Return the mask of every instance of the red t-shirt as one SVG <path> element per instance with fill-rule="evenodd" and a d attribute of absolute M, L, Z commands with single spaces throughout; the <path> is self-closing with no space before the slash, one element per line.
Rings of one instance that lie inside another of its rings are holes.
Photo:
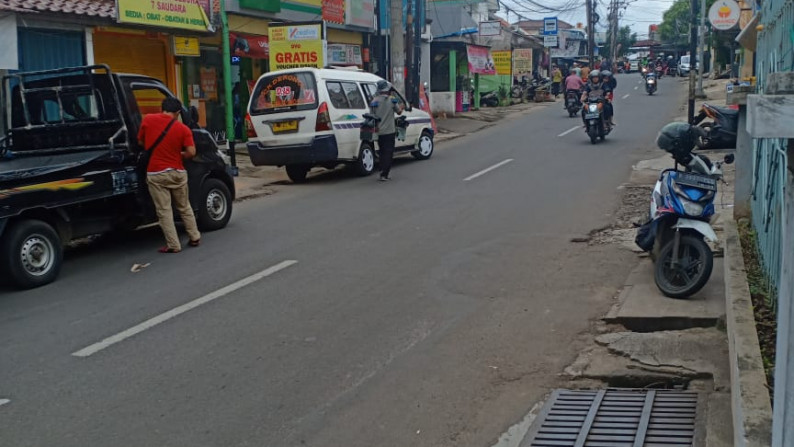
<path fill-rule="evenodd" d="M 169 170 L 185 170 L 181 153 L 184 148 L 194 146 L 192 131 L 184 124 L 177 120 L 171 127 L 166 135 L 151 155 L 147 169 L 147 173 L 157 173 Z M 165 128 L 171 122 L 172 117 L 164 113 L 148 114 L 143 118 L 137 139 L 144 142 L 144 149 L 148 150 L 160 136 Z"/>

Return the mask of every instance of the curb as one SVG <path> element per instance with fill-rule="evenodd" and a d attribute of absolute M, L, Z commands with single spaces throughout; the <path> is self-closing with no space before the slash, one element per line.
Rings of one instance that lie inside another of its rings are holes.
<path fill-rule="evenodd" d="M 736 224 L 733 220 L 727 220 L 724 224 L 725 238 L 725 289 L 731 384 L 731 408 L 733 417 L 734 447 L 766 447 L 771 445 L 772 411 L 755 323 L 751 297 Z"/>

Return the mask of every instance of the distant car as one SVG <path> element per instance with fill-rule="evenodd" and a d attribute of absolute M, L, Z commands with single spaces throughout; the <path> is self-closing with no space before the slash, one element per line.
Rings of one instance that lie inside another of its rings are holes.
<path fill-rule="evenodd" d="M 639 71 L 639 61 L 637 60 L 631 60 L 629 64 L 629 72 Z"/>
<path fill-rule="evenodd" d="M 687 76 L 691 70 L 690 55 L 685 55 L 681 57 L 677 65 L 677 70 L 678 76 Z M 696 70 L 700 70 L 700 65 L 699 60 L 696 64 Z"/>

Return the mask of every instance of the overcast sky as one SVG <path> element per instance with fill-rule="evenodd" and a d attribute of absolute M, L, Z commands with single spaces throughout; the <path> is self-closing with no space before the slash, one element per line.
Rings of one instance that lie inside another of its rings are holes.
<path fill-rule="evenodd" d="M 638 39 L 648 39 L 648 25 L 661 23 L 663 13 L 672 5 L 673 0 L 623 0 L 627 5 L 620 20 L 620 26 L 629 25 L 638 35 Z M 585 2 L 581 0 L 532 0 L 535 4 L 539 4 L 558 9 L 574 8 L 570 11 L 557 13 L 547 12 L 536 12 L 541 9 L 526 0 L 499 0 L 511 10 L 516 10 L 519 14 L 532 19 L 540 19 L 557 15 L 560 19 L 575 25 L 578 21 L 584 23 L 585 19 Z M 609 0 L 597 0 L 596 10 L 602 19 L 596 27 L 596 31 L 606 31 L 606 19 Z M 509 21 L 514 22 L 519 18 L 512 11 L 509 15 Z M 506 10 L 503 6 L 499 12 L 500 16 L 507 18 Z"/>

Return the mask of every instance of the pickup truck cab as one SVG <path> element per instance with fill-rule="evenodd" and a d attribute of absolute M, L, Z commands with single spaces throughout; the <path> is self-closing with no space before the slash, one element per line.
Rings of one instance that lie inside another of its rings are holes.
<path fill-rule="evenodd" d="M 143 115 L 159 112 L 162 99 L 173 95 L 160 80 L 138 75 L 114 74 L 107 65 L 90 66 L 14 74 L 3 77 L 3 101 L 6 132 L 0 140 L 0 280 L 6 280 L 21 288 L 37 287 L 55 281 L 61 268 L 64 247 L 70 240 L 119 229 L 129 230 L 158 221 L 147 187 L 144 149 L 137 144 L 137 134 Z M 185 163 L 189 179 L 190 200 L 202 231 L 210 231 L 226 227 L 231 215 L 235 189 L 231 170 L 210 133 L 197 127 L 197 111 L 184 109 L 180 119 L 193 130 L 197 153 L 195 158 Z"/>

